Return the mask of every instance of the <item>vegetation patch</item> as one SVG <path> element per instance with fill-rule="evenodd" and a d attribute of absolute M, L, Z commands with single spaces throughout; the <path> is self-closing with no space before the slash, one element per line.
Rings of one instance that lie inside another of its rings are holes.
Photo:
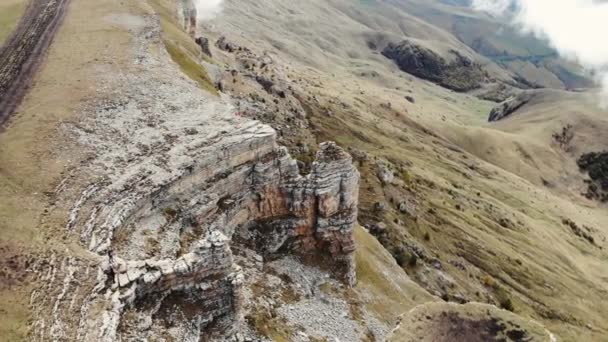
<path fill-rule="evenodd" d="M 555 132 L 552 136 L 554 140 L 562 150 L 569 153 L 572 149 L 571 143 L 574 137 L 574 131 L 572 125 L 568 124 L 568 125 L 564 126 L 560 132 Z"/>
<path fill-rule="evenodd" d="M 509 293 L 506 289 L 498 284 L 494 278 L 488 275 L 484 275 L 480 279 L 483 285 L 493 291 L 499 306 L 504 309 L 510 311 L 514 311 L 514 306 Z"/>
<path fill-rule="evenodd" d="M 590 243 L 594 245 L 595 245 L 595 240 L 593 236 L 591 234 L 591 230 L 589 227 L 583 226 L 583 228 L 579 227 L 575 222 L 569 219 L 564 219 L 563 218 L 562 223 L 570 228 L 575 235 L 585 239 L 586 240 Z"/>
<path fill-rule="evenodd" d="M 24 12 L 25 9 L 28 2 L 24 0 L 7 0 L 5 4 L 0 4 L 0 45 L 2 45 L 17 25 L 20 18 Z"/>
<path fill-rule="evenodd" d="M 264 336 L 269 338 L 273 341 L 280 342 L 288 342 L 293 333 L 293 331 L 284 320 L 280 318 L 273 312 L 253 312 L 244 317 L 249 325 L 253 327 L 260 336 Z"/>
<path fill-rule="evenodd" d="M 578 159 L 578 165 L 581 170 L 587 172 L 590 178 L 588 182 L 588 189 L 585 195 L 590 199 L 595 199 L 604 202 L 608 202 L 608 151 L 602 152 L 595 152 L 584 154 Z"/>
<path fill-rule="evenodd" d="M 182 72 L 191 79 L 198 83 L 201 88 L 214 95 L 218 95 L 217 90 L 210 79 L 204 67 L 187 54 L 188 53 L 178 46 L 175 42 L 165 39 L 164 42 L 165 46 L 173 61 L 180 66 Z"/>

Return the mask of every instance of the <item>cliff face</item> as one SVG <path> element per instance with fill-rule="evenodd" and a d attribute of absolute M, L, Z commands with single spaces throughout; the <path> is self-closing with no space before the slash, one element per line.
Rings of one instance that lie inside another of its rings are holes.
<path fill-rule="evenodd" d="M 206 304 L 197 306 L 197 317 L 206 317 L 199 324 L 199 330 L 210 336 L 229 336 L 240 323 L 242 272 L 232 259 L 231 244 L 253 249 L 268 258 L 289 254 L 300 256 L 306 262 L 320 262 L 350 287 L 355 283 L 353 227 L 356 221 L 359 174 L 352 164 L 351 157 L 334 143 L 322 143 L 310 174 L 301 177 L 296 163 L 284 149 L 276 145 L 274 131 L 258 125 L 254 132 L 237 140 L 221 139 L 193 158 L 193 163 L 183 167 L 181 174 L 139 200 L 126 212 L 123 205 L 115 211 L 104 211 L 105 202 L 92 209 L 86 220 L 98 234 L 88 242 L 97 253 L 106 256 L 97 290 L 111 299 L 104 306 L 109 308 L 90 332 L 95 334 L 100 327 L 105 327 L 103 334 L 89 337 L 110 340 L 123 335 L 121 326 L 127 326 L 131 336 L 137 328 L 124 313 L 138 311 L 141 316 L 141 303 L 158 301 L 160 306 L 174 291 L 187 292 Z M 104 232 L 100 228 L 107 222 L 114 222 L 113 228 Z M 127 197 L 134 187 L 120 195 Z M 150 317 L 154 320 L 155 312 L 150 310 Z M 149 245 L 159 245 L 157 251 Z"/>
<path fill-rule="evenodd" d="M 57 202 L 71 207 L 65 231 L 68 238 L 75 237 L 88 251 L 61 261 L 57 277 L 49 277 L 48 287 L 62 290 L 36 300 L 34 335 L 54 339 L 105 341 L 154 338 L 168 334 L 177 340 L 197 340 L 201 337 L 224 340 L 239 330 L 243 314 L 243 269 L 236 264 L 233 253 L 248 250 L 269 260 L 289 255 L 300 258 L 304 262 L 324 267 L 349 287 L 355 284 L 353 228 L 356 221 L 359 175 L 350 156 L 334 143 L 322 143 L 308 175 L 301 175 L 297 162 L 276 141 L 276 132 L 270 127 L 238 115 L 229 100 L 202 93 L 195 83 L 183 77 L 164 51 L 157 17 L 127 17 L 109 18 L 128 27 L 133 36 L 132 51 L 133 61 L 119 76 L 99 70 L 100 97 L 82 109 L 82 119 L 77 123 L 64 125 L 63 132 L 81 143 L 85 158 L 78 168 L 67 174 L 57 191 Z"/>

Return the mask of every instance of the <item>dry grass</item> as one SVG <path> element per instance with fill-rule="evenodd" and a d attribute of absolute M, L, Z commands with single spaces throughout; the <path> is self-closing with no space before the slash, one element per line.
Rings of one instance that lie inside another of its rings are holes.
<path fill-rule="evenodd" d="M 84 99 L 93 97 L 96 91 L 95 74 L 90 67 L 101 64 L 119 67 L 126 56 L 124 45 L 129 42 L 129 33 L 109 26 L 104 17 L 116 11 L 128 12 L 131 8 L 117 0 L 95 1 L 73 0 L 64 23 L 58 32 L 44 64 L 36 77 L 35 84 L 16 113 L 0 136 L 0 239 L 0 246 L 10 246 L 21 255 L 30 255 L 42 250 L 56 250 L 60 255 L 67 249 L 75 253 L 81 253 L 80 247 L 70 239 L 63 239 L 68 210 L 73 202 L 56 201 L 53 207 L 49 204 L 55 200 L 53 193 L 70 165 L 77 165 L 83 156 L 73 144 L 61 134 L 60 123 L 73 120 Z M 35 280 L 27 284 L 21 284 L 0 293 L 0 339 L 11 341 L 26 340 L 30 315 L 28 305 L 30 291 L 36 286 Z M 0 3 L 0 16 L 4 19 L 17 13 L 7 11 L 2 6 L 19 2 L 10 0 Z M 67 195 L 77 196 L 80 189 L 76 185 L 67 190 Z"/>
<path fill-rule="evenodd" d="M 215 87 L 212 83 L 204 67 L 197 62 L 183 49 L 176 43 L 170 40 L 164 40 L 166 48 L 174 62 L 179 65 L 183 73 L 193 80 L 196 81 L 201 88 L 213 94 L 218 95 L 217 89 Z"/>
<path fill-rule="evenodd" d="M 293 332 L 286 324 L 286 322 L 266 312 L 257 312 L 255 313 L 251 313 L 245 317 L 245 318 L 249 325 L 253 327 L 259 335 L 267 337 L 276 342 L 289 342 Z"/>
<path fill-rule="evenodd" d="M 397 175 L 404 183 L 382 186 L 376 178 L 372 160 L 361 165 L 362 183 L 360 194 L 361 209 L 360 218 L 366 223 L 382 220 L 388 224 L 393 243 L 415 242 L 424 246 L 435 258 L 439 259 L 464 293 L 474 300 L 493 300 L 478 296 L 480 284 L 471 280 L 470 274 L 489 274 L 498 282 L 500 292 L 493 291 L 493 298 L 521 315 L 543 319 L 548 328 L 568 341 L 581 334 L 591 340 L 598 337 L 607 329 L 601 318 L 608 308 L 597 299 L 608 293 L 603 280 L 608 274 L 600 266 L 606 254 L 577 239 L 560 223 L 563 213 L 596 229 L 608 220 L 606 213 L 586 206 L 580 195 L 573 197 L 550 191 L 483 161 L 477 155 L 509 170 L 519 163 L 525 162 L 517 148 L 525 148 L 533 158 L 539 158 L 538 168 L 528 166 L 516 170 L 523 176 L 538 180 L 547 168 L 561 169 L 555 159 L 545 164 L 554 155 L 543 153 L 552 147 L 537 148 L 541 138 L 532 127 L 534 119 L 522 119 L 518 126 L 526 125 L 525 135 L 537 140 L 527 146 L 500 142 L 506 135 L 484 127 L 469 127 L 443 124 L 428 118 L 420 122 L 412 121 L 410 116 L 400 116 L 378 110 L 368 114 L 364 109 L 347 112 L 337 107 L 330 109 L 337 114 L 329 118 L 313 112 L 311 119 L 320 136 L 319 140 L 336 140 L 342 145 L 355 147 L 379 158 L 410 164 L 407 177 Z M 380 218 L 373 210 L 373 203 L 400 197 L 413 190 L 421 200 L 419 221 L 411 223 L 391 206 Z M 447 266 L 446 260 L 465 258 L 466 272 Z M 329 84 L 316 96 L 330 96 L 333 90 L 347 88 Z M 357 258 L 362 276 L 369 272 L 369 261 Z M 514 223 L 510 230 L 501 226 L 499 220 L 506 217 Z M 372 92 L 366 100 L 374 103 L 387 101 L 371 98 L 379 95 Z M 602 330 L 588 330 L 582 322 L 589 322 Z M 484 150 L 487 140 L 491 146 L 502 148 L 489 152 Z M 380 297 L 387 289 L 377 284 L 375 291 Z M 462 110 L 463 121 L 468 122 L 464 115 L 471 117 L 478 114 Z M 441 138 L 443 134 L 459 144 L 460 148 Z M 552 130 L 547 130 L 546 145 L 550 144 Z M 392 223 L 396 217 L 405 223 L 400 226 Z M 576 108 L 576 100 L 570 98 L 570 108 Z M 340 100 L 348 102 L 348 96 L 342 93 Z M 432 232 L 431 239 L 425 239 L 427 232 Z M 506 141 L 514 141 L 517 137 L 513 135 Z M 595 113 L 589 113 L 588 118 L 597 117 Z M 410 181 L 416 186 L 406 186 Z"/>
<path fill-rule="evenodd" d="M 11 33 L 16 26 L 19 20 L 24 12 L 28 2 L 27 0 L 3 0 L 0 4 L 0 45 L 2 45 L 5 40 Z"/>
<path fill-rule="evenodd" d="M 357 270 L 356 268 L 358 284 L 355 291 L 361 293 L 361 298 L 372 296 L 373 300 L 363 304 L 366 308 L 375 314 L 378 318 L 387 323 L 392 324 L 399 315 L 421 303 L 434 300 L 430 294 L 409 279 L 402 269 L 398 266 L 392 257 L 373 236 L 366 232 L 360 227 L 356 227 L 355 236 L 357 245 L 356 256 Z"/>

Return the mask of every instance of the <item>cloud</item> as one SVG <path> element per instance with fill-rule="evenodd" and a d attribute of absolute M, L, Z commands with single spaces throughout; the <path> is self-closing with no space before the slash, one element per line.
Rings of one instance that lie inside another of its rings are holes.
<path fill-rule="evenodd" d="M 195 0 L 195 4 L 197 11 L 197 17 L 198 21 L 210 20 L 216 16 L 222 11 L 223 7 L 223 0 Z"/>
<path fill-rule="evenodd" d="M 597 80 L 603 87 L 603 92 L 608 102 L 608 46 L 605 42 L 606 33 L 608 33 L 608 2 L 596 0 L 473 0 L 472 5 L 476 10 L 484 11 L 496 16 L 507 16 L 526 33 L 531 33 L 540 38 L 545 39 L 565 58 L 576 61 L 597 75 Z"/>

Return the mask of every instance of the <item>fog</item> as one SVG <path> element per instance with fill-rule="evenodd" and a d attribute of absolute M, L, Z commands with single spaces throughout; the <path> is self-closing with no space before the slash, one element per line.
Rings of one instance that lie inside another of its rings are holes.
<path fill-rule="evenodd" d="M 608 104 L 608 45 L 605 41 L 606 33 L 608 33 L 608 3 L 591 0 L 473 0 L 472 5 L 477 10 L 486 12 L 492 15 L 508 17 L 512 24 L 518 26 L 525 33 L 531 33 L 540 38 L 548 41 L 563 57 L 577 62 L 596 75 L 596 80 L 603 88 L 603 98 L 604 104 Z"/>

